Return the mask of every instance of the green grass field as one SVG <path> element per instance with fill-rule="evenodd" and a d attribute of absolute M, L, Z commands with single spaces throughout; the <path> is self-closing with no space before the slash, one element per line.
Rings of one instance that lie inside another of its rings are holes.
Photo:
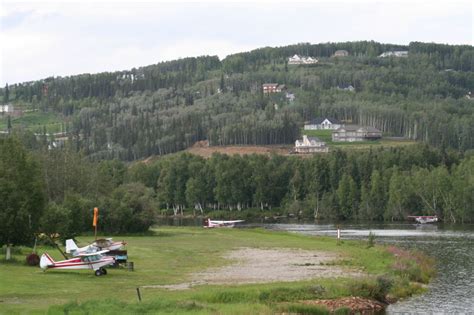
<path fill-rule="evenodd" d="M 362 287 L 373 280 L 336 279 L 319 279 L 297 282 L 238 285 L 204 285 L 181 291 L 141 288 L 143 302 L 137 303 L 136 287 L 152 285 L 176 284 L 187 280 L 191 273 L 230 263 L 221 257 L 225 252 L 241 247 L 272 248 L 298 248 L 339 253 L 342 258 L 340 264 L 366 271 L 369 277 L 384 274 L 394 274 L 390 266 L 394 263 L 394 257 L 382 247 L 368 248 L 364 242 L 345 241 L 338 245 L 335 239 L 329 238 L 304 236 L 282 232 L 271 232 L 260 229 L 215 229 L 162 227 L 155 229 L 155 236 L 137 236 L 115 237 L 116 240 L 126 239 L 129 258 L 135 265 L 135 271 L 131 272 L 124 269 L 109 269 L 108 275 L 96 278 L 90 270 L 73 271 L 48 270 L 44 272 L 38 267 L 29 267 L 24 262 L 25 255 L 32 249 L 23 248 L 22 253 L 15 253 L 16 263 L 0 261 L 0 314 L 32 313 L 37 314 L 69 314 L 165 313 L 266 314 L 273 314 L 281 305 L 280 301 L 289 302 L 318 297 L 332 298 L 354 294 L 353 286 L 362 281 Z M 43 247 L 39 249 L 38 255 L 47 250 L 56 260 L 62 258 L 56 249 Z M 79 245 L 85 245 L 92 237 L 79 237 Z M 323 289 L 322 293 L 313 291 L 315 286 Z"/>
<path fill-rule="evenodd" d="M 317 137 L 326 143 L 329 147 L 334 149 L 336 148 L 346 150 L 346 149 L 351 150 L 366 149 L 380 147 L 393 147 L 411 145 L 416 144 L 416 141 L 410 140 L 402 140 L 384 139 L 372 141 L 352 142 L 332 142 L 332 130 L 307 130 L 301 129 L 301 135 L 305 135 L 310 136 Z"/>
<path fill-rule="evenodd" d="M 22 127 L 36 133 L 42 133 L 45 125 L 48 133 L 59 132 L 61 131 L 61 127 L 64 120 L 58 114 L 51 112 L 46 113 L 39 111 L 34 112 L 29 112 L 25 113 L 21 116 L 11 118 L 12 127 Z M 0 130 L 6 130 L 8 125 L 7 124 L 7 115 L 0 115 Z"/>

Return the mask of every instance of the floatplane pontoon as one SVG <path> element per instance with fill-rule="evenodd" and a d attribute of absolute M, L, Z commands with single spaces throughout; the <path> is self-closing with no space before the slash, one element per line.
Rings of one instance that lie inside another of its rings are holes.
<path fill-rule="evenodd" d="M 435 216 L 408 216 L 408 218 L 410 218 L 414 219 L 417 223 L 421 224 L 434 223 L 438 222 L 438 218 L 435 214 Z"/>

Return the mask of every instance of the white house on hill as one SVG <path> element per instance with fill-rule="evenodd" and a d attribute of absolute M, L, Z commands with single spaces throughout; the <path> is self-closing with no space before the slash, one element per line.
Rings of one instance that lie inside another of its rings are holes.
<path fill-rule="evenodd" d="M 408 51 L 389 51 L 385 52 L 378 56 L 381 58 L 392 57 L 408 57 Z"/>
<path fill-rule="evenodd" d="M 13 105 L 9 104 L 4 104 L 6 105 L 0 105 L 0 113 L 12 113 L 14 110 Z"/>
<path fill-rule="evenodd" d="M 340 121 L 336 119 L 332 118 L 326 118 L 320 117 L 307 122 L 304 126 L 304 130 L 334 130 L 340 128 L 342 125 Z"/>
<path fill-rule="evenodd" d="M 286 86 L 284 84 L 272 83 L 266 83 L 262 85 L 262 89 L 264 94 L 277 93 L 281 92 L 284 90 L 286 90 Z"/>
<path fill-rule="evenodd" d="M 312 57 L 304 56 L 300 56 L 296 54 L 292 57 L 289 57 L 288 60 L 288 64 L 290 65 L 309 64 L 313 64 L 318 63 L 318 59 Z"/>
<path fill-rule="evenodd" d="M 305 153 L 324 152 L 328 152 L 329 150 L 325 142 L 321 141 L 319 138 L 315 137 L 308 137 L 307 135 L 303 135 L 303 139 L 301 140 L 296 140 L 295 143 L 295 152 L 298 153 Z"/>

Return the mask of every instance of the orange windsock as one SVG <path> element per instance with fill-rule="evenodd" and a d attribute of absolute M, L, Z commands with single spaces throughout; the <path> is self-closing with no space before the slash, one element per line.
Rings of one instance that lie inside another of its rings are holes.
<path fill-rule="evenodd" d="M 93 226 L 95 227 L 97 226 L 98 214 L 99 210 L 96 206 L 94 209 L 93 224 Z"/>

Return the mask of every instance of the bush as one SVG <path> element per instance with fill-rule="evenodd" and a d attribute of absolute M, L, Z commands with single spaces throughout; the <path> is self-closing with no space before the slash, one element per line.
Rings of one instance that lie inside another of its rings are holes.
<path fill-rule="evenodd" d="M 145 314 L 168 313 L 178 314 L 187 311 L 198 311 L 203 309 L 203 306 L 199 305 L 193 301 L 185 302 L 163 301 L 154 301 L 149 303 L 145 302 L 137 303 L 127 303 L 115 300 L 116 299 L 108 299 L 104 300 L 93 300 L 84 302 L 79 304 L 77 301 L 66 303 L 68 304 L 51 306 L 48 310 L 48 314 Z"/>
<path fill-rule="evenodd" d="M 261 292 L 258 299 L 262 302 L 270 303 L 275 302 L 286 302 L 302 300 L 307 300 L 311 299 L 320 298 L 325 291 L 324 287 L 320 286 L 312 286 L 314 287 L 294 288 L 277 288 Z"/>
<path fill-rule="evenodd" d="M 375 241 L 376 235 L 374 233 L 370 232 L 368 236 L 368 239 L 367 248 L 370 248 L 375 246 Z"/>
<path fill-rule="evenodd" d="M 351 309 L 347 307 L 343 307 L 339 308 L 334 311 L 334 315 L 350 315 L 351 313 Z"/>
<path fill-rule="evenodd" d="M 248 292 L 240 291 L 224 291 L 212 295 L 207 301 L 211 303 L 246 303 L 253 299 L 249 294 Z"/>
<path fill-rule="evenodd" d="M 385 298 L 393 286 L 395 281 L 390 277 L 385 275 L 384 276 L 380 276 L 375 279 L 369 279 L 357 282 L 352 284 L 350 288 L 352 295 L 375 299 L 382 302 L 385 302 Z"/>
<path fill-rule="evenodd" d="M 403 279 L 396 282 L 391 290 L 390 295 L 397 299 L 409 297 L 415 294 L 419 294 L 423 293 L 426 289 L 423 288 L 420 284 L 411 282 L 410 283 L 408 279 Z"/>

